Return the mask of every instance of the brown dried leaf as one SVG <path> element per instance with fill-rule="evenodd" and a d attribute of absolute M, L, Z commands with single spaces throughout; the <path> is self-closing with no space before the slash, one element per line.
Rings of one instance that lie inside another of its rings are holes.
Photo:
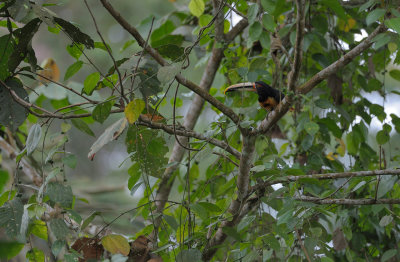
<path fill-rule="evenodd" d="M 345 249 L 347 246 L 347 242 L 345 238 L 344 234 L 341 228 L 336 228 L 334 232 L 333 233 L 333 245 L 335 250 L 338 251 Z"/>
<path fill-rule="evenodd" d="M 80 238 L 75 241 L 71 248 L 80 253 L 83 254 L 83 258 L 84 259 L 80 258 L 79 259 L 80 262 L 87 261 L 90 259 L 100 260 L 103 254 L 104 250 L 103 246 L 99 243 L 100 241 L 99 239 L 85 238 Z"/>

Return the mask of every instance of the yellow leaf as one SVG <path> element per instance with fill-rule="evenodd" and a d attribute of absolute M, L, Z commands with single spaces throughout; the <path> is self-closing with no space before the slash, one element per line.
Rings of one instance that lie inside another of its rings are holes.
<path fill-rule="evenodd" d="M 128 242 L 123 236 L 119 235 L 111 234 L 113 235 L 108 235 L 102 238 L 102 244 L 104 248 L 112 254 L 117 254 L 117 253 L 121 254 L 127 257 L 130 251 L 130 247 Z"/>
<path fill-rule="evenodd" d="M 125 108 L 124 112 L 126 117 L 127 118 L 129 123 L 132 124 L 138 119 L 141 113 L 145 107 L 145 103 L 144 101 L 139 99 L 134 99 L 136 100 L 131 101 Z"/>
<path fill-rule="evenodd" d="M 354 18 L 349 18 L 347 21 L 341 20 L 340 19 L 338 25 L 340 30 L 342 30 L 346 32 L 349 32 L 356 24 L 356 20 L 352 19 Z"/>
<path fill-rule="evenodd" d="M 346 147 L 346 146 L 343 140 L 341 138 L 340 140 L 338 139 L 340 145 L 337 147 L 336 151 L 339 155 L 343 157 L 345 155 Z"/>
<path fill-rule="evenodd" d="M 333 153 L 334 152 L 329 152 L 326 156 L 327 159 L 333 161 L 338 157 L 338 155 Z"/>
<path fill-rule="evenodd" d="M 41 66 L 44 70 L 39 71 L 38 73 L 44 77 L 39 76 L 39 80 L 43 83 L 51 82 L 49 81 L 51 80 L 55 82 L 59 81 L 60 77 L 60 71 L 56 63 L 53 58 L 48 58 L 42 62 Z"/>

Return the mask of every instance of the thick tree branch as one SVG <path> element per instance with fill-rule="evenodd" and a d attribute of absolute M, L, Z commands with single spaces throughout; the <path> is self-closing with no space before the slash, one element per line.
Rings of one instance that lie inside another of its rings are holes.
<path fill-rule="evenodd" d="M 249 188 L 249 183 L 250 169 L 252 165 L 254 156 L 255 149 L 255 145 L 256 137 L 254 136 L 243 136 L 243 142 L 242 157 L 240 158 L 239 171 L 237 181 L 238 195 L 238 199 L 242 201 L 243 200 L 248 196 Z"/>
<path fill-rule="evenodd" d="M 347 205 L 364 205 L 385 204 L 400 204 L 400 199 L 322 199 L 314 197 L 306 196 L 302 196 L 298 197 L 293 197 L 292 199 L 294 200 L 306 202 L 310 202 L 318 204 L 328 204 Z"/>
<path fill-rule="evenodd" d="M 384 24 L 381 24 L 362 42 L 347 53 L 338 60 L 319 72 L 315 75 L 309 80 L 305 83 L 296 89 L 299 94 L 305 94 L 309 92 L 317 85 L 325 79 L 330 75 L 335 73 L 349 63 L 356 57 L 369 48 L 373 44 L 372 40 L 380 33 L 385 32 L 387 29 Z M 270 113 L 267 118 L 263 120 L 258 129 L 253 132 L 252 131 L 252 135 L 256 135 L 260 133 L 266 133 L 279 119 L 283 117 L 289 109 L 292 103 L 291 99 L 287 99 L 285 97 L 278 108 L 278 109 Z"/>
<path fill-rule="evenodd" d="M 100 0 L 103 5 L 107 10 L 123 28 L 131 34 L 135 38 L 139 45 L 155 59 L 160 65 L 164 66 L 168 65 L 167 61 L 159 54 L 157 50 L 148 45 L 145 45 L 145 41 L 136 28 L 130 25 L 111 5 L 107 0 Z M 179 74 L 174 77 L 179 83 L 185 86 L 191 90 L 222 112 L 227 116 L 235 123 L 239 126 L 240 119 L 238 115 L 236 115 L 232 109 L 226 106 L 218 100 L 212 96 L 205 90 L 191 81 L 185 78 L 180 74 Z"/>
<path fill-rule="evenodd" d="M 298 181 L 302 179 L 310 179 L 329 180 L 342 178 L 363 177 L 373 176 L 394 175 L 400 175 L 400 169 L 394 169 L 396 170 L 389 169 L 384 170 L 360 171 L 347 172 L 337 173 L 315 174 L 310 175 L 292 176 L 287 176 L 271 181 L 267 181 L 263 183 L 253 186 L 251 190 L 253 192 L 271 185 L 282 183 L 294 182 Z"/>
<path fill-rule="evenodd" d="M 205 141 L 216 146 L 221 148 L 225 150 L 237 158 L 240 159 L 241 155 L 241 153 L 235 149 L 233 148 L 223 141 L 205 136 L 192 130 L 190 130 L 177 128 L 176 127 L 175 132 L 178 136 L 190 137 Z M 174 130 L 172 126 L 167 125 L 160 123 L 158 123 L 147 120 L 140 116 L 139 121 L 136 123 L 153 129 L 160 129 L 170 134 L 174 134 Z"/>

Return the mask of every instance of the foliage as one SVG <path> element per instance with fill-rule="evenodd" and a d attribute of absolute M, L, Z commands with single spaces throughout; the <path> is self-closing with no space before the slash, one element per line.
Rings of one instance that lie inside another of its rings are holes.
<path fill-rule="evenodd" d="M 400 130 L 400 113 L 389 109 L 385 99 L 399 95 L 400 69 L 400 12 L 398 1 L 300 1 L 193 0 L 173 3 L 176 9 L 163 17 L 151 15 L 137 26 L 131 25 L 115 12 L 112 1 L 101 0 L 102 5 L 133 38 L 126 42 L 119 53 L 115 45 L 108 44 L 98 28 L 97 15 L 84 0 L 87 12 L 97 31 L 86 31 L 52 11 L 53 5 L 26 1 L 0 1 L 0 107 L 0 148 L 18 167 L 14 170 L 0 169 L 0 225 L 1 231 L 0 258 L 10 259 L 19 254 L 27 242 L 26 260 L 43 261 L 51 256 L 68 261 L 99 259 L 126 261 L 128 257 L 145 261 L 153 257 L 167 261 L 340 261 L 396 261 L 400 259 L 399 247 L 400 189 L 396 169 L 400 162 L 400 154 L 396 144 Z M 65 149 L 74 126 L 83 135 L 97 138 L 90 148 L 79 148 L 87 151 L 90 161 L 107 143 L 113 143 L 125 132 L 124 144 L 131 164 L 126 185 L 133 197 L 144 190 L 137 205 L 116 217 L 142 223 L 137 232 L 124 232 L 125 236 L 112 233 L 114 220 L 94 233 L 87 230 L 103 214 L 96 210 L 86 218 L 76 210 L 77 201 L 84 201 L 65 177 L 65 164 L 71 168 L 88 160 L 78 158 Z M 66 35 L 65 47 L 73 62 L 60 80 L 56 61 L 40 66 L 31 40 L 40 33 Z M 285 100 L 272 112 L 267 112 L 258 106 L 256 93 L 224 94 L 224 89 L 232 83 L 265 81 L 285 94 Z M 106 68 L 98 68 L 91 58 L 91 49 L 100 51 L 103 57 L 111 58 Z M 47 243 L 51 253 L 33 244 L 32 234 Z M 200 85 L 190 79 L 190 71 L 200 79 Z M 83 70 L 90 71 L 83 79 L 78 79 Z M 102 134 L 92 131 L 101 124 Z M 204 126 L 195 125 L 199 117 Z"/>

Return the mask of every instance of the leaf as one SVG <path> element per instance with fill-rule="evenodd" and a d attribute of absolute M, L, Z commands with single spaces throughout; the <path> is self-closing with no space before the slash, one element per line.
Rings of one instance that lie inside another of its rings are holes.
<path fill-rule="evenodd" d="M 380 130 L 380 132 L 379 130 L 376 136 L 376 140 L 380 146 L 381 145 L 382 145 L 386 143 L 390 140 L 390 137 L 388 133 L 384 130 Z"/>
<path fill-rule="evenodd" d="M 125 108 L 124 112 L 127 119 L 130 124 L 132 124 L 137 121 L 141 113 L 145 107 L 145 103 L 143 100 L 139 99 L 134 99 L 136 100 L 131 101 Z"/>
<path fill-rule="evenodd" d="M 47 226 L 45 222 L 40 220 L 33 220 L 30 226 L 29 232 L 38 237 L 46 241 L 48 240 L 48 235 Z"/>
<path fill-rule="evenodd" d="M 308 135 L 305 136 L 301 143 L 302 148 L 306 151 L 311 147 L 314 139 L 314 137 L 308 134 Z"/>
<path fill-rule="evenodd" d="M 381 18 L 382 18 L 386 11 L 383 9 L 378 8 L 376 9 L 375 9 L 367 15 L 366 22 L 367 26 L 371 25 L 372 23 L 376 22 Z"/>
<path fill-rule="evenodd" d="M 58 17 L 54 17 L 54 21 L 58 24 L 64 29 L 65 33 L 69 35 L 72 39 L 74 42 L 83 44 L 84 45 L 89 49 L 94 48 L 94 41 L 86 34 L 81 32 L 80 29 L 75 26 L 69 22 L 62 19 Z"/>
<path fill-rule="evenodd" d="M 158 80 L 162 83 L 168 83 L 175 78 L 175 77 L 179 72 L 181 69 L 181 68 L 180 64 L 176 63 L 171 65 L 161 67 L 158 72 L 157 75 Z"/>
<path fill-rule="evenodd" d="M 399 179 L 395 176 L 384 176 L 383 178 L 382 176 L 379 185 L 377 194 L 377 198 L 381 198 L 386 195 L 389 191 L 393 190 L 393 187 L 396 182 Z"/>
<path fill-rule="evenodd" d="M 62 158 L 62 162 L 66 165 L 72 169 L 74 169 L 75 168 L 77 163 L 77 159 L 76 155 L 72 154 L 68 154 Z"/>
<path fill-rule="evenodd" d="M 69 45 L 67 45 L 66 49 L 69 54 L 74 58 L 77 60 L 79 59 L 82 54 L 84 47 L 84 45 L 83 44 L 73 43 Z"/>
<path fill-rule="evenodd" d="M 202 15 L 205 9 L 205 5 L 203 0 L 191 0 L 188 7 L 189 7 L 190 12 L 195 16 L 198 17 Z"/>
<path fill-rule="evenodd" d="M 27 155 L 30 155 L 36 148 L 40 140 L 41 136 L 41 127 L 39 124 L 35 124 L 30 128 L 26 142 Z"/>
<path fill-rule="evenodd" d="M 107 128 L 99 138 L 92 145 L 88 154 L 88 159 L 93 160 L 95 156 L 95 155 L 103 146 L 116 139 L 120 136 L 125 129 L 126 127 L 127 120 L 125 117 L 120 119 Z"/>
<path fill-rule="evenodd" d="M 97 212 L 94 212 L 84 220 L 81 226 L 81 231 L 82 231 L 93 221 L 95 217 L 101 215 L 101 212 L 95 211 Z"/>
<path fill-rule="evenodd" d="M 387 261 L 393 257 L 397 254 L 397 249 L 391 249 L 386 251 L 385 251 L 382 256 L 380 261 L 383 262 Z"/>
<path fill-rule="evenodd" d="M 14 49 L 15 42 L 11 35 L 5 35 L 1 37 L 0 38 L 0 45 L 1 55 L 2 59 L 0 59 L 0 80 L 5 81 L 11 74 L 8 65 L 9 58 L 12 53 L 13 53 Z"/>
<path fill-rule="evenodd" d="M 345 11 L 341 5 L 340 5 L 339 1 L 335 0 L 321 0 L 320 3 L 333 10 L 335 14 L 336 15 L 341 18 L 341 19 L 346 20 L 347 17 L 346 16 Z"/>
<path fill-rule="evenodd" d="M 93 132 L 90 128 L 82 119 L 78 118 L 74 119 L 71 119 L 71 123 L 78 129 L 83 132 L 89 135 L 94 137 L 95 136 Z"/>
<path fill-rule="evenodd" d="M 100 74 L 99 72 L 95 72 L 87 76 L 84 82 L 83 94 L 84 93 L 88 95 L 92 95 L 93 92 L 96 87 L 98 82 L 99 82 L 100 78 Z"/>
<path fill-rule="evenodd" d="M 201 252 L 197 249 L 195 249 L 191 248 L 193 249 L 183 250 L 178 254 L 176 258 L 176 262 L 197 262 L 202 261 L 201 256 L 202 256 Z"/>
<path fill-rule="evenodd" d="M 391 77 L 398 81 L 400 81 L 400 70 L 396 69 L 394 69 L 390 71 L 389 74 Z"/>
<path fill-rule="evenodd" d="M 256 19 L 257 16 L 259 11 L 259 5 L 257 4 L 251 4 L 248 9 L 247 15 L 248 19 L 248 23 L 251 24 L 253 24 Z"/>
<path fill-rule="evenodd" d="M 25 120 L 28 115 L 28 111 L 21 105 L 16 102 L 15 101 L 6 87 L 0 82 L 0 124 L 7 126 L 14 132 Z M 23 89 L 22 84 L 19 79 L 11 78 L 4 83 L 15 92 L 18 97 L 29 103 L 28 93 Z"/>
<path fill-rule="evenodd" d="M 50 200 L 61 205 L 63 207 L 70 208 L 72 207 L 73 197 L 72 190 L 70 186 L 68 185 L 64 185 L 58 182 L 49 182 L 47 186 L 46 191 L 46 195 L 49 196 Z"/>
<path fill-rule="evenodd" d="M 134 196 L 135 193 L 140 187 L 143 183 L 142 181 L 138 183 L 133 186 L 130 191 L 130 195 L 133 196 Z"/>
<path fill-rule="evenodd" d="M 393 219 L 393 216 L 389 215 L 385 215 L 387 216 L 382 217 L 379 223 L 380 226 L 383 227 L 384 227 L 392 223 Z"/>
<path fill-rule="evenodd" d="M 235 228 L 231 227 L 223 227 L 223 232 L 227 235 L 233 238 L 238 241 L 239 241 L 243 240 L 241 239 L 241 235 L 237 232 Z"/>
<path fill-rule="evenodd" d="M 198 204 L 200 205 L 208 211 L 211 212 L 220 212 L 222 211 L 221 208 L 214 204 L 209 202 L 199 202 Z"/>
<path fill-rule="evenodd" d="M 196 213 L 201 219 L 206 220 L 208 217 L 208 213 L 206 209 L 202 206 L 196 203 L 192 204 L 190 204 L 190 209 Z"/>
<path fill-rule="evenodd" d="M 94 109 L 92 113 L 92 118 L 96 121 L 100 123 L 103 123 L 109 116 L 114 102 L 112 99 L 111 101 L 99 103 Z"/>
<path fill-rule="evenodd" d="M 335 250 L 338 251 L 345 249 L 347 246 L 347 242 L 344 234 L 341 228 L 336 228 L 334 232 L 333 233 L 332 242 L 333 240 L 333 245 Z"/>
<path fill-rule="evenodd" d="M 55 219 L 50 220 L 49 225 L 52 232 L 56 238 L 57 239 L 65 239 L 69 233 L 69 229 L 62 218 L 57 218 Z"/>
<path fill-rule="evenodd" d="M 4 228 L 5 228 L 8 237 L 12 239 L 15 239 L 19 235 L 21 227 L 22 219 L 24 208 L 20 200 L 20 199 L 17 198 L 13 200 L 8 202 L 2 207 L 0 207 L 0 226 Z"/>
<path fill-rule="evenodd" d="M 310 122 L 312 121 L 308 122 L 304 125 L 304 127 L 305 131 L 312 136 L 314 136 L 319 130 L 319 125 L 314 122 Z"/>
<path fill-rule="evenodd" d="M 259 40 L 260 37 L 262 32 L 262 27 L 260 23 L 258 22 L 256 22 L 252 24 L 249 29 L 249 37 L 250 41 L 254 41 L 252 42 Z"/>
<path fill-rule="evenodd" d="M 399 34 L 400 34 L 400 18 L 393 18 L 389 20 L 385 20 L 385 25 L 394 30 Z"/>
<path fill-rule="evenodd" d="M 5 259 L 9 260 L 18 255 L 24 247 L 25 245 L 25 243 L 12 242 L 5 242 L 4 240 L 0 240 L 0 259 Z"/>
<path fill-rule="evenodd" d="M 167 45 L 163 45 L 156 48 L 159 53 L 164 57 L 168 58 L 176 62 L 182 61 L 184 57 L 184 48 L 174 44 L 165 44 Z"/>
<path fill-rule="evenodd" d="M 262 20 L 263 24 L 266 28 L 268 30 L 272 32 L 274 32 L 274 31 L 276 27 L 276 23 L 274 21 L 273 17 L 270 15 L 266 13 L 263 16 Z"/>
<path fill-rule="evenodd" d="M 64 81 L 68 79 L 78 72 L 81 68 L 83 64 L 83 62 L 81 61 L 77 61 L 70 66 L 68 68 L 66 72 L 64 77 Z"/>
<path fill-rule="evenodd" d="M 33 51 L 31 45 L 31 41 L 33 37 L 39 28 L 42 21 L 38 18 L 34 18 L 29 22 L 22 28 L 14 31 L 14 36 L 16 36 L 18 40 L 14 48 L 13 52 L 10 56 L 8 60 L 8 66 L 10 72 L 14 72 L 20 63 L 27 57 L 28 53 Z"/>
<path fill-rule="evenodd" d="M 108 235 L 102 238 L 101 242 L 105 249 L 112 254 L 116 254 L 118 253 L 126 256 L 128 255 L 130 251 L 130 247 L 128 241 L 123 236 L 119 235 L 111 234 L 113 235 Z"/>
<path fill-rule="evenodd" d="M 26 253 L 26 259 L 27 257 L 28 261 L 40 262 L 44 262 L 45 260 L 45 256 L 43 251 L 36 248 L 34 248 L 30 250 Z"/>
<path fill-rule="evenodd" d="M 57 240 L 52 244 L 51 249 L 51 250 L 54 256 L 57 257 L 60 252 L 64 247 L 65 246 L 65 242 L 62 240 Z"/>
<path fill-rule="evenodd" d="M 163 215 L 164 219 L 170 227 L 175 231 L 177 230 L 179 226 L 174 217 L 164 214 Z"/>

